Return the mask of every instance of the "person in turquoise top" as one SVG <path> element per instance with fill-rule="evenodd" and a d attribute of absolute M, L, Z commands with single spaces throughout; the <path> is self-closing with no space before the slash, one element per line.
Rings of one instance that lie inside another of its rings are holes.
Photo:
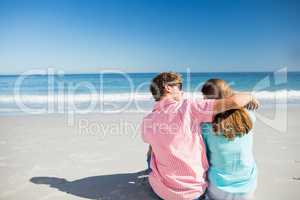
<path fill-rule="evenodd" d="M 231 110 L 216 115 L 214 118 L 212 123 L 203 123 L 201 126 L 202 132 L 202 136 L 206 144 L 206 151 L 210 166 L 208 172 L 208 180 L 209 184 L 207 193 L 208 199 L 219 200 L 244 200 L 253 198 L 253 196 L 257 182 L 257 169 L 253 154 L 253 133 L 252 131 L 255 120 L 255 116 L 253 112 L 244 108 Z M 220 79 L 211 79 L 206 82 L 202 88 L 202 92 L 205 98 L 216 99 L 224 98 L 232 95 L 233 91 L 225 81 Z M 249 104 L 248 108 L 253 109 Z"/>

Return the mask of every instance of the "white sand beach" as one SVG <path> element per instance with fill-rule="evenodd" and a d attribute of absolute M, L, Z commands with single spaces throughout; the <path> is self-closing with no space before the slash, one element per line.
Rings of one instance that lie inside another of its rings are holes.
<path fill-rule="evenodd" d="M 0 116 L 1 127 L 0 150 L 0 166 L 1 170 L 0 195 L 1 200 L 13 200 L 26 199 L 34 200 L 99 199 L 131 199 L 135 200 L 146 199 L 152 199 L 145 178 L 140 177 L 146 167 L 146 156 L 147 145 L 142 142 L 137 128 L 144 114 L 124 113 L 120 114 L 100 114 L 76 115 L 73 126 L 68 126 L 66 116 L 62 115 Z M 298 199 L 300 195 L 300 135 L 299 131 L 300 127 L 299 119 L 300 106 L 288 108 L 288 119 L 287 130 L 282 132 L 276 130 L 258 118 L 255 128 L 255 140 L 254 149 L 259 171 L 258 187 L 255 196 L 255 200 L 267 200 Z M 265 116 L 272 116 L 273 110 L 269 109 L 262 109 L 258 112 Z"/>

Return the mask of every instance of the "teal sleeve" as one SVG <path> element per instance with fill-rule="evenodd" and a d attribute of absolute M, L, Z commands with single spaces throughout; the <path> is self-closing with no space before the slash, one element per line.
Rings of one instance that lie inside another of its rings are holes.
<path fill-rule="evenodd" d="M 206 151 L 206 155 L 209 161 L 209 150 L 208 146 L 207 139 L 209 132 L 209 127 L 210 129 L 209 123 L 203 123 L 201 126 L 202 137 L 205 145 Z"/>
<path fill-rule="evenodd" d="M 209 125 L 208 123 L 202 123 L 201 125 L 201 129 L 202 137 L 205 139 L 206 138 L 208 133 Z"/>

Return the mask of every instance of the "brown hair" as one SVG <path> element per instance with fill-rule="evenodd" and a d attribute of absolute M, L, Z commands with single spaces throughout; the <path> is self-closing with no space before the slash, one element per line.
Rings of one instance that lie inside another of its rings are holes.
<path fill-rule="evenodd" d="M 219 135 L 223 134 L 227 138 L 232 141 L 237 136 L 243 136 L 251 130 L 253 125 L 251 120 L 245 108 L 241 108 L 239 109 L 235 109 L 226 111 L 222 113 L 216 115 L 213 120 L 213 129 L 215 133 Z M 209 79 L 204 85 L 201 90 L 205 97 L 209 99 L 220 99 L 228 97 L 233 95 L 233 91 L 230 87 L 224 80 L 218 79 Z"/>
<path fill-rule="evenodd" d="M 171 85 L 182 84 L 182 80 L 181 77 L 178 73 L 172 72 L 162 72 L 152 79 L 150 86 L 150 90 L 155 100 L 158 101 L 165 95 L 165 92 L 164 87 L 167 85 Z"/>

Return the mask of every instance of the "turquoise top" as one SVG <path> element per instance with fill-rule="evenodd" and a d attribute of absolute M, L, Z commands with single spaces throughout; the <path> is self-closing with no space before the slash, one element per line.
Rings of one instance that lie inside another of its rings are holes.
<path fill-rule="evenodd" d="M 233 193 L 247 193 L 252 191 L 256 186 L 257 170 L 255 161 L 253 155 L 253 135 L 252 131 L 245 135 L 241 137 L 236 137 L 234 140 L 230 141 L 222 135 L 216 135 L 213 131 L 211 123 L 203 123 L 202 126 L 202 133 L 204 140 L 206 144 L 206 151 L 210 166 L 208 172 L 208 177 L 209 183 L 218 188 L 226 192 Z M 253 112 L 247 111 L 250 117 L 253 125 L 255 121 L 255 116 Z"/>

